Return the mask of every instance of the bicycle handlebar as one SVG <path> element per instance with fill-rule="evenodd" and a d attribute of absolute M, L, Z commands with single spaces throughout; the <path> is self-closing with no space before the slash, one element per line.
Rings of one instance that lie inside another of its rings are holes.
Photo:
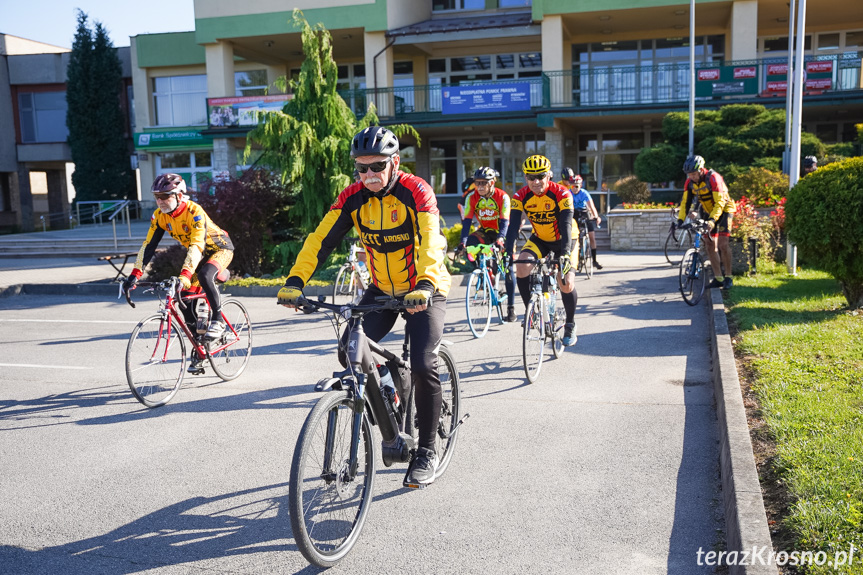
<path fill-rule="evenodd" d="M 159 289 L 174 295 L 174 299 L 182 309 L 188 308 L 181 295 L 181 285 L 176 275 L 158 282 L 138 282 L 135 286 L 151 290 Z M 120 285 L 120 294 L 125 296 L 126 302 L 133 308 L 137 308 L 131 297 L 131 290 L 124 290 L 122 282 Z"/>
<path fill-rule="evenodd" d="M 312 313 L 322 308 L 342 314 L 347 309 L 352 315 L 357 313 L 362 314 L 378 311 L 404 311 L 408 309 L 402 301 L 390 296 L 381 296 L 374 299 L 376 303 L 370 304 L 331 304 L 321 300 L 316 301 L 310 300 L 304 296 L 299 296 L 297 308 L 306 313 Z M 432 306 L 432 300 L 429 298 L 428 306 Z"/>

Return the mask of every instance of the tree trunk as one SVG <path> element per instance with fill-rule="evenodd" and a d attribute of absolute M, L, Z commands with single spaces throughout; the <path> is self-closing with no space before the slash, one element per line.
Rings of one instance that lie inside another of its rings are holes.
<path fill-rule="evenodd" d="M 863 307 L 863 283 L 856 281 L 839 281 L 844 295 L 851 309 L 857 309 Z"/>

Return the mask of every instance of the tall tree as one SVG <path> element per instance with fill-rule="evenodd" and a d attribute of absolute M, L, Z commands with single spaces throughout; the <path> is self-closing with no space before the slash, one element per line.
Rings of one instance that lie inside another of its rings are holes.
<path fill-rule="evenodd" d="M 130 152 L 124 135 L 125 121 L 119 98 L 122 87 L 122 69 L 119 59 L 105 28 L 97 21 L 94 30 L 88 27 L 88 15 L 79 10 L 77 28 L 67 73 L 67 122 L 72 159 L 75 164 L 72 180 L 76 190 L 76 201 L 136 198 L 134 175 L 130 164 Z"/>
<path fill-rule="evenodd" d="M 352 182 L 353 164 L 350 157 L 350 144 L 354 135 L 362 129 L 379 122 L 374 107 L 370 105 L 366 115 L 358 121 L 353 111 L 337 92 L 338 70 L 332 55 L 332 37 L 321 23 L 312 28 L 300 11 L 295 9 L 293 13 L 293 24 L 302 30 L 302 45 L 305 58 L 297 79 L 280 78 L 276 85 L 283 91 L 289 86 L 294 96 L 280 112 L 266 114 L 256 128 L 248 134 L 246 151 L 247 157 L 254 143 L 264 150 L 259 162 L 279 173 L 286 188 L 291 190 L 289 218 L 292 228 L 291 241 L 281 247 L 281 252 L 288 261 L 298 252 L 306 235 L 313 231 L 339 192 Z M 388 126 L 398 135 L 410 134 L 419 143 L 419 134 L 409 125 Z"/>

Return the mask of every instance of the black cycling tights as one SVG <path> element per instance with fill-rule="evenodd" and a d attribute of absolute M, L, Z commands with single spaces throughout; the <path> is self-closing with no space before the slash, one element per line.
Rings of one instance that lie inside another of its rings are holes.
<path fill-rule="evenodd" d="M 435 294 L 432 299 L 432 305 L 424 311 L 414 314 L 407 314 L 406 330 L 410 337 L 410 365 L 416 398 L 417 413 L 419 417 L 419 446 L 433 450 L 440 416 L 442 401 L 442 394 L 438 368 L 438 357 L 435 351 L 442 338 L 446 311 L 446 299 L 443 295 Z M 363 328 L 368 338 L 378 342 L 391 331 L 400 313 L 391 310 L 366 314 L 363 319 Z M 359 305 L 371 304 L 384 293 L 372 285 L 363 295 Z"/>
<path fill-rule="evenodd" d="M 212 317 L 221 319 L 221 304 L 219 292 L 215 282 L 215 278 L 220 269 L 213 263 L 207 262 L 198 267 L 197 274 L 197 280 L 200 283 L 212 310 Z M 183 312 L 184 317 L 189 325 L 193 325 L 196 321 L 193 305 L 189 305 Z"/>

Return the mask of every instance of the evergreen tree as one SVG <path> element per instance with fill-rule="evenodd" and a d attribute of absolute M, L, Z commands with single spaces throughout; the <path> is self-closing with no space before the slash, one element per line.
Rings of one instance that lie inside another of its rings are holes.
<path fill-rule="evenodd" d="M 96 23 L 94 32 L 88 25 L 88 16 L 79 9 L 77 29 L 67 72 L 67 125 L 69 129 L 69 142 L 75 169 L 72 178 L 78 200 L 105 200 L 135 198 L 136 193 L 134 175 L 130 165 L 129 150 L 124 136 L 125 122 L 119 96 L 122 85 L 122 68 L 115 49 L 101 23 Z"/>
<path fill-rule="evenodd" d="M 337 92 L 338 70 L 332 55 L 332 41 L 330 33 L 320 23 L 312 28 L 298 9 L 293 12 L 294 26 L 302 29 L 302 45 L 305 58 L 297 80 L 280 78 L 276 85 L 284 91 L 289 85 L 293 95 L 281 112 L 268 113 L 248 135 L 246 153 L 247 158 L 254 142 L 264 150 L 258 163 L 268 166 L 281 176 L 283 185 L 291 191 L 289 218 L 291 229 L 289 236 L 292 240 L 278 249 L 283 261 L 291 261 L 299 250 L 305 237 L 314 230 L 340 191 L 352 182 L 353 164 L 350 157 L 350 144 L 354 135 L 362 129 L 378 122 L 373 105 L 361 120 L 357 121 L 355 114 Z M 410 134 L 419 142 L 419 135 L 410 125 L 389 126 L 397 135 Z"/>

